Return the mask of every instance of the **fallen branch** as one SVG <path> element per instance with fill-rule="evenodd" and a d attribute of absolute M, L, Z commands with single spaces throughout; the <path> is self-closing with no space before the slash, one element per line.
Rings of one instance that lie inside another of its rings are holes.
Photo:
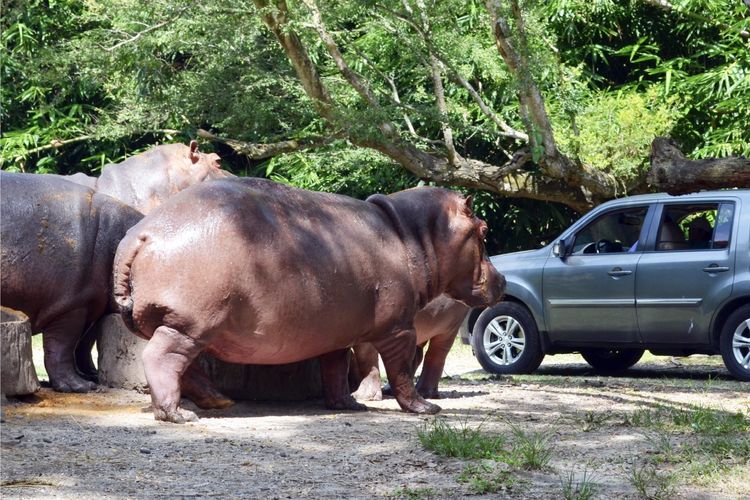
<path fill-rule="evenodd" d="M 730 157 L 718 159 L 711 159 L 691 160 L 685 157 L 672 140 L 662 137 L 657 137 L 652 143 L 652 150 L 650 158 L 651 166 L 647 181 L 651 186 L 661 191 L 674 195 L 684 194 L 697 191 L 730 187 L 750 187 L 750 159 L 739 157 Z"/>

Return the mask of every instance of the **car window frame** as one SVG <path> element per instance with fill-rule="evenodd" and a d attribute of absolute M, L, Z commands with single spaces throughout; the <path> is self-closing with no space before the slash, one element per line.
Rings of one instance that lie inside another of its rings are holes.
<path fill-rule="evenodd" d="M 734 227 L 737 222 L 738 206 L 738 200 L 731 198 L 705 198 L 707 199 L 665 200 L 660 200 L 654 204 L 654 209 L 649 228 L 642 251 L 646 252 L 665 253 L 678 252 L 682 253 L 687 252 L 726 251 L 734 244 Z M 712 204 L 714 202 L 717 206 L 717 210 L 721 210 L 721 205 L 725 204 L 729 204 L 733 206 L 733 210 L 732 221 L 730 227 L 730 237 L 729 244 L 723 248 L 710 248 L 698 249 L 694 248 L 663 250 L 657 250 L 656 248 L 660 226 L 664 213 L 665 207 L 679 205 Z"/>
<path fill-rule="evenodd" d="M 567 232 L 560 238 L 570 242 L 569 243 L 571 252 L 574 247 L 579 234 L 600 219 L 616 212 L 628 211 L 643 208 L 647 209 L 640 231 L 635 250 L 632 252 L 625 251 L 621 252 L 574 254 L 578 256 L 607 255 L 630 253 L 638 253 L 643 251 L 643 243 L 648 233 L 648 229 L 653 218 L 655 202 L 642 202 L 637 203 L 614 206 L 606 210 L 601 211 L 575 227 L 571 227 L 571 231 Z M 574 256 L 572 252 L 566 254 L 566 256 Z"/>

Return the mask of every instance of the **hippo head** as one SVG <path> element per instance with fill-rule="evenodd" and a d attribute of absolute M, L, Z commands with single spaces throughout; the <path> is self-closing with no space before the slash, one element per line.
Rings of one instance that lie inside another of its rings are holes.
<path fill-rule="evenodd" d="M 425 263 L 427 271 L 420 279 L 426 284 L 426 299 L 431 300 L 442 292 L 471 307 L 491 305 L 501 300 L 505 287 L 505 279 L 490 262 L 485 251 L 484 240 L 488 231 L 487 224 L 473 214 L 471 197 L 466 198 L 454 191 L 433 187 L 417 187 L 386 196 L 374 195 L 367 199 L 385 210 L 398 225 L 402 227 L 401 233 L 408 239 L 410 234 L 416 236 L 411 254 L 415 261 Z"/>
<path fill-rule="evenodd" d="M 488 230 L 486 222 L 477 217 L 472 210 L 472 196 L 464 198 L 456 193 L 448 207 L 448 234 L 440 241 L 435 241 L 438 255 L 443 256 L 438 263 L 440 276 L 447 280 L 445 293 L 471 307 L 488 306 L 501 300 L 505 289 L 505 279 L 491 263 L 487 256 L 484 243 Z"/>
<path fill-rule="evenodd" d="M 206 180 L 217 179 L 228 177 L 234 177 L 234 175 L 227 171 L 221 169 L 221 159 L 218 154 L 214 153 L 206 154 L 199 151 L 197 141 L 193 140 L 190 143 L 189 150 L 187 157 L 189 161 L 186 171 L 188 177 L 187 184 L 192 184 Z"/>

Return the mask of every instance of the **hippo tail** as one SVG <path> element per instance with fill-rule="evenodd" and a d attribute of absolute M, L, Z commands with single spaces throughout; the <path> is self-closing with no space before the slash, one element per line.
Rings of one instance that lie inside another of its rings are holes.
<path fill-rule="evenodd" d="M 113 268 L 113 298 L 119 312 L 124 322 L 129 329 L 134 332 L 138 331 L 133 318 L 133 312 L 134 302 L 132 294 L 132 288 L 131 273 L 132 265 L 139 251 L 148 238 L 145 234 L 137 232 L 134 230 L 128 232 L 119 245 L 115 256 Z"/>

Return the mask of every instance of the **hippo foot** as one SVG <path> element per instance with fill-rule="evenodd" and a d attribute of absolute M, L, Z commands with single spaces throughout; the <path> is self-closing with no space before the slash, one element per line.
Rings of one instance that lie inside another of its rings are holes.
<path fill-rule="evenodd" d="M 361 383 L 360 386 L 352 395 L 353 398 L 359 401 L 382 401 L 384 393 L 377 387 L 364 386 Z"/>
<path fill-rule="evenodd" d="M 167 409 L 155 408 L 153 409 L 155 420 L 165 421 L 180 424 L 187 422 L 193 422 L 198 421 L 197 415 L 191 411 L 178 408 L 172 409 Z"/>
<path fill-rule="evenodd" d="M 424 398 L 431 399 L 440 399 L 440 395 L 438 390 L 436 388 L 424 389 L 417 388 L 417 392 Z"/>
<path fill-rule="evenodd" d="M 66 393 L 84 393 L 92 391 L 96 389 L 97 385 L 93 382 L 84 379 L 76 375 L 71 375 L 64 377 L 56 377 L 54 378 L 50 377 L 50 384 L 54 391 Z"/>
<path fill-rule="evenodd" d="M 88 371 L 84 372 L 81 372 L 80 375 L 84 379 L 94 383 L 94 384 L 98 384 L 99 382 L 98 372 L 94 371 Z"/>
<path fill-rule="evenodd" d="M 438 413 L 441 409 L 441 407 L 432 403 L 428 402 L 421 398 L 403 403 L 399 402 L 401 407 L 404 411 L 409 412 L 420 414 L 427 414 L 429 415 Z"/>
<path fill-rule="evenodd" d="M 336 410 L 366 411 L 369 409 L 363 404 L 357 402 L 351 395 L 346 395 L 348 396 L 340 400 L 332 401 L 326 401 L 325 405 L 327 409 Z"/>

